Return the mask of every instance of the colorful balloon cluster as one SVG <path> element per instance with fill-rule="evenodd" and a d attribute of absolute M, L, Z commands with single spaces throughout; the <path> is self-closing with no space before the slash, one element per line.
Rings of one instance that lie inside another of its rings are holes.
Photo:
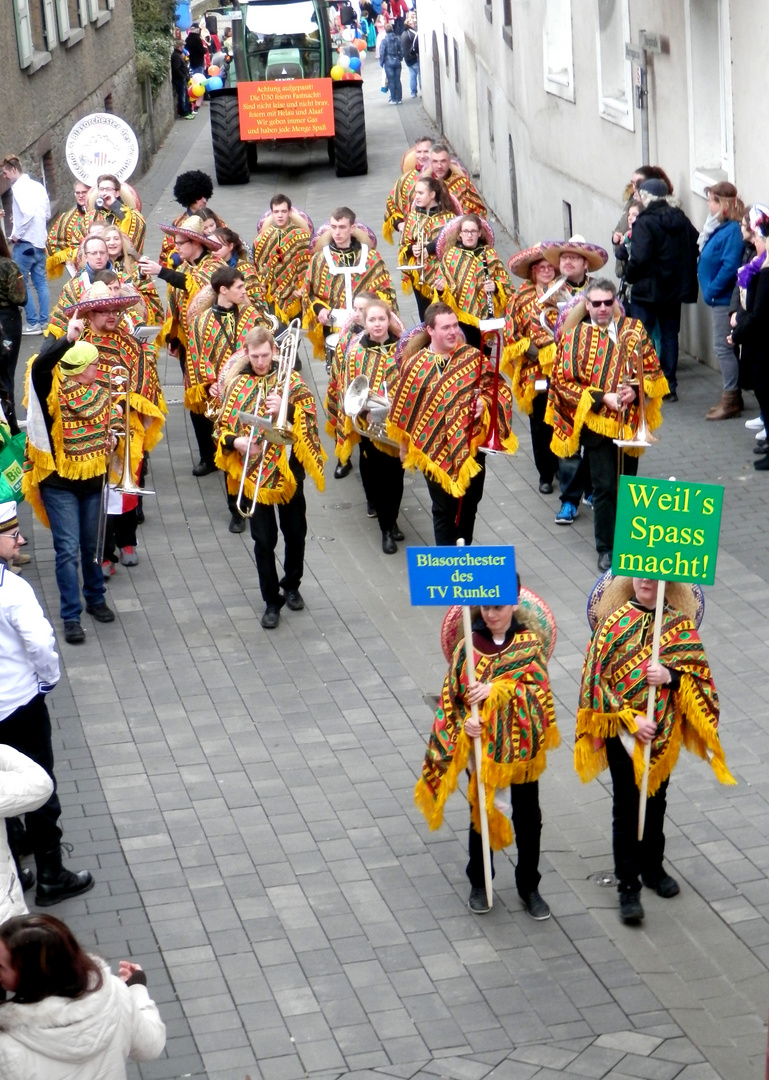
<path fill-rule="evenodd" d="M 192 76 L 188 85 L 188 93 L 191 98 L 197 99 L 203 97 L 207 91 L 213 91 L 222 89 L 224 84 L 222 79 L 219 74 L 221 69 L 215 65 L 211 65 L 208 70 L 208 78 L 203 73 L 197 73 Z"/>
<path fill-rule="evenodd" d="M 340 52 L 336 64 L 331 68 L 330 75 L 333 80 L 340 81 L 362 80 L 360 73 L 365 56 L 366 45 L 362 42 L 357 41 L 353 43 L 356 48 L 358 55 L 350 55 L 346 52 Z"/>

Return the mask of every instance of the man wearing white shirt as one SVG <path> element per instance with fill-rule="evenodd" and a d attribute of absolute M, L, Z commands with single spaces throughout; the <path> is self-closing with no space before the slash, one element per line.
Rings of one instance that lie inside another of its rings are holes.
<path fill-rule="evenodd" d="M 49 200 L 45 187 L 23 172 L 20 160 L 12 154 L 2 160 L 2 174 L 11 184 L 12 199 L 13 229 L 11 237 L 13 258 L 26 280 L 28 297 L 26 308 L 27 325 L 21 333 L 29 335 L 41 334 L 48 322 L 49 310 L 49 297 L 46 270 L 46 257 L 47 223 L 51 213 Z"/>
<path fill-rule="evenodd" d="M 13 747 L 41 766 L 54 783 L 53 795 L 38 809 L 25 815 L 27 837 L 36 861 L 38 884 L 35 901 L 38 906 L 48 906 L 88 891 L 95 884 L 89 871 L 74 873 L 62 866 L 61 849 L 62 833 L 58 823 L 61 812 L 54 774 L 50 716 L 44 699 L 61 677 L 53 630 L 28 583 L 10 572 L 10 564 L 19 549 L 20 534 L 15 501 L 0 503 L 0 653 L 2 668 L 0 683 L 0 743 Z"/>

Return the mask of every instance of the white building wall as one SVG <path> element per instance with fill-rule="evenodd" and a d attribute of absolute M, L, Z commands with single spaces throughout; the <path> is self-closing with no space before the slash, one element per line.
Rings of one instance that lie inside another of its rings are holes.
<path fill-rule="evenodd" d="M 760 103 L 768 99 L 769 70 L 762 60 L 769 44 L 769 7 L 732 0 L 453 0 L 419 0 L 419 26 L 425 108 L 437 120 L 440 112 L 445 136 L 472 171 L 495 214 L 524 247 L 543 238 L 565 236 L 568 207 L 573 229 L 608 249 L 627 180 L 642 160 L 640 113 L 634 102 L 635 65 L 624 59 L 624 39 L 637 42 L 640 29 L 661 35 L 663 53 L 648 56 L 650 161 L 665 168 L 686 213 L 699 228 L 706 217 L 705 184 L 727 178 L 736 183 L 745 201 L 769 201 L 769 142 L 761 132 L 766 127 Z M 709 358 L 709 313 L 703 304 L 685 309 L 685 345 L 696 355 Z M 515 159 L 515 185 L 511 181 L 510 145 Z M 511 35 L 505 33 L 505 11 L 511 15 Z M 434 41 L 439 64 L 433 68 Z"/>

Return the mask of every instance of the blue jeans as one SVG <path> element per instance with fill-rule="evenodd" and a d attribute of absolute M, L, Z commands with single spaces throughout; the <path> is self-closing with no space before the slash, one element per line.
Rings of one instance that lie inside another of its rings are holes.
<path fill-rule="evenodd" d="M 414 64 L 407 64 L 410 80 L 410 92 L 412 97 L 416 97 L 419 89 L 421 86 L 421 78 L 419 61 Z"/>
<path fill-rule="evenodd" d="M 650 337 L 658 326 L 660 336 L 659 359 L 660 365 L 668 383 L 671 392 L 675 392 L 677 385 L 677 368 L 679 352 L 679 336 L 681 317 L 681 303 L 677 301 L 653 304 L 634 301 L 631 293 L 631 317 L 640 319 Z"/>
<path fill-rule="evenodd" d="M 402 99 L 401 67 L 402 65 L 400 61 L 394 62 L 386 62 L 384 66 L 386 71 L 390 96 L 390 100 L 399 103 Z"/>
<path fill-rule="evenodd" d="M 59 488 L 44 484 L 40 488 L 41 499 L 49 519 L 55 552 L 55 573 L 60 596 L 60 615 L 63 621 L 79 621 L 82 609 L 78 571 L 78 558 L 81 562 L 83 581 L 83 595 L 88 606 L 105 603 L 105 586 L 101 565 L 93 559 L 96 555 L 98 522 L 101 491 L 89 488 L 83 491 Z"/>
<path fill-rule="evenodd" d="M 14 243 L 12 255 L 24 278 L 27 288 L 28 298 L 25 308 L 27 324 L 46 326 L 49 320 L 49 296 L 46 271 L 46 256 L 44 248 L 37 248 L 26 241 Z M 33 290 L 30 286 L 30 280 L 37 297 L 37 306 L 33 294 Z"/>

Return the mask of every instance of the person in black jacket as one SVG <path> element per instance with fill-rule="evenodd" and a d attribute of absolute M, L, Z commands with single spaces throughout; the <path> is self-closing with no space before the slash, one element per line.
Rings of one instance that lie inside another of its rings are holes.
<path fill-rule="evenodd" d="M 638 195 L 644 206 L 633 227 L 631 250 L 625 273 L 627 282 L 632 285 L 631 314 L 642 321 L 649 335 L 658 325 L 660 338 L 659 360 L 670 389 L 668 400 L 677 401 L 677 384 L 678 342 L 682 303 L 695 303 L 698 295 L 697 270 L 697 231 L 671 195 L 667 184 L 661 179 L 649 179 L 638 185 Z"/>
<path fill-rule="evenodd" d="M 189 75 L 189 68 L 184 53 L 184 44 L 180 40 L 175 43 L 171 58 L 171 68 L 172 86 L 177 109 L 177 115 L 182 118 L 192 117 L 192 109 L 189 98 L 187 86 Z"/>
<path fill-rule="evenodd" d="M 400 38 L 404 61 L 408 69 L 410 78 L 410 92 L 412 98 L 416 98 L 421 90 L 421 79 L 419 59 L 419 41 L 417 33 L 417 21 L 415 13 L 411 12 L 405 17 L 405 29 Z"/>
<path fill-rule="evenodd" d="M 379 59 L 380 65 L 385 69 L 390 96 L 390 104 L 400 105 L 402 101 L 401 69 L 403 58 L 403 54 L 399 38 L 395 35 L 392 24 L 387 24 L 385 40 L 380 44 Z"/>
<path fill-rule="evenodd" d="M 769 417 L 769 260 L 766 256 L 769 233 L 769 207 L 757 203 L 751 210 L 750 215 L 757 255 L 752 261 L 741 268 L 738 274 L 738 286 L 745 291 L 744 310 L 733 313 L 731 317 L 732 329 L 729 341 L 741 347 L 741 363 L 750 369 L 753 379 L 753 387 L 763 418 Z M 758 445 L 756 452 L 761 455 L 753 465 L 757 471 L 769 471 L 769 443 L 765 440 Z"/>

